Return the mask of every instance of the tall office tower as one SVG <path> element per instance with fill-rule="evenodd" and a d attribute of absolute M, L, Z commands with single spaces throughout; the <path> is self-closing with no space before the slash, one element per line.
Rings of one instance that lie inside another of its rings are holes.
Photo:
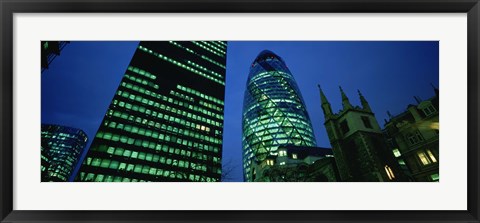
<path fill-rule="evenodd" d="M 275 155 L 279 146 L 287 145 L 304 146 L 316 146 L 316 142 L 313 131 L 310 119 L 307 112 L 305 104 L 294 78 L 282 58 L 270 51 L 264 50 L 257 57 L 254 61 L 251 66 L 244 98 L 243 115 L 243 155 L 244 175 L 245 181 L 255 181 L 255 169 L 252 168 L 253 162 L 261 162 L 266 159 L 269 155 Z"/>
<path fill-rule="evenodd" d="M 76 178 L 76 181 L 121 182 L 172 181 L 199 181 L 212 182 L 221 180 L 221 158 L 226 60 L 226 42 L 218 41 L 193 41 L 189 42 L 159 41 L 155 42 L 140 42 L 115 94 Z"/>
<path fill-rule="evenodd" d="M 51 181 L 56 182 L 68 181 L 77 163 L 81 153 L 82 153 L 88 140 L 87 135 L 81 130 L 64 126 L 43 124 L 41 126 L 41 182 L 47 182 Z"/>

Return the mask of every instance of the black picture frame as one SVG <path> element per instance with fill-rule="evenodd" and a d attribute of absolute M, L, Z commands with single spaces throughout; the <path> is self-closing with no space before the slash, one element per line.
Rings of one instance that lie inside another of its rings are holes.
<path fill-rule="evenodd" d="M 304 0 L 300 1 L 290 0 L 229 0 L 145 0 L 141 1 L 129 0 L 92 0 L 78 1 L 56 0 L 0 0 L 1 20 L 1 36 L 0 47 L 2 51 L 0 65 L 2 73 L 0 77 L 1 86 L 0 95 L 1 105 L 0 164 L 0 222 L 152 222 L 271 222 L 275 221 L 288 222 L 361 222 L 384 221 L 407 222 L 479 222 L 479 164 L 480 157 L 478 151 L 479 101 L 479 21 L 480 7 L 479 0 L 402 0 Z M 13 127 L 13 95 L 13 13 L 82 13 L 80 12 L 99 13 L 152 13 L 187 12 L 258 13 L 262 12 L 269 13 L 291 12 L 300 13 L 313 12 L 344 13 L 413 13 L 417 12 L 440 13 L 464 12 L 468 14 L 468 165 L 468 210 L 464 211 L 272 211 L 78 211 L 31 211 L 13 210 Z"/>

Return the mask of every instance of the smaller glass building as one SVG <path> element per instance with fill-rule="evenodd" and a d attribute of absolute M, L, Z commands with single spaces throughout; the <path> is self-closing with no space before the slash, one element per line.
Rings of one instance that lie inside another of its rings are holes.
<path fill-rule="evenodd" d="M 246 181 L 255 181 L 255 173 L 252 167 L 253 162 L 261 162 L 271 155 L 276 155 L 278 147 L 284 145 L 306 146 L 315 147 L 316 143 L 311 122 L 303 99 L 299 89 L 293 76 L 282 58 L 270 51 L 264 50 L 257 57 L 252 64 L 248 78 L 244 99 L 242 129 L 243 127 L 243 154 L 244 176 Z"/>
<path fill-rule="evenodd" d="M 41 129 L 41 182 L 64 182 L 68 180 L 74 169 L 87 143 L 88 139 L 86 134 L 82 130 L 58 125 L 42 124 Z"/>

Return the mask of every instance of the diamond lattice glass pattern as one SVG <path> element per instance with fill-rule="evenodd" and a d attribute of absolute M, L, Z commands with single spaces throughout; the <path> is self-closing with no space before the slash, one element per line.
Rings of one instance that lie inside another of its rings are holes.
<path fill-rule="evenodd" d="M 251 66 L 244 98 L 243 115 L 243 154 L 244 176 L 246 181 L 253 181 L 252 177 L 251 168 L 252 162 L 262 162 L 269 154 L 275 154 L 278 146 L 283 145 L 310 146 L 316 146 L 316 142 L 311 123 L 306 108 L 305 104 L 295 80 L 282 58 L 270 51 L 265 50 L 260 53 Z"/>

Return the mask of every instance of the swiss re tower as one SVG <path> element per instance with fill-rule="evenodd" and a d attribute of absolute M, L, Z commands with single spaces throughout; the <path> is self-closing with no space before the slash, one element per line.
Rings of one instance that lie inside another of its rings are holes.
<path fill-rule="evenodd" d="M 284 145 L 307 146 L 315 147 L 316 143 L 311 122 L 302 96 L 294 78 L 283 59 L 271 51 L 264 50 L 257 57 L 251 65 L 244 97 L 243 114 L 243 120 L 242 124 L 243 132 L 242 140 L 243 146 L 243 160 L 245 181 L 255 181 L 255 171 L 251 168 L 254 162 L 260 162 L 270 155 L 276 154 L 278 147 Z"/>

